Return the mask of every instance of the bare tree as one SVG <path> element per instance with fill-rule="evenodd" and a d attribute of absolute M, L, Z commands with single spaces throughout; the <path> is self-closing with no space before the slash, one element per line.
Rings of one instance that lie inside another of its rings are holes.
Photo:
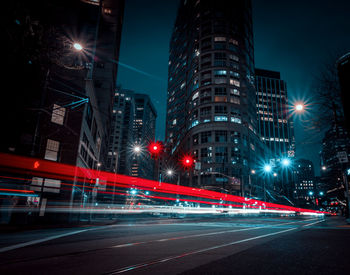
<path fill-rule="evenodd" d="M 333 124 L 337 125 L 339 122 L 344 120 L 344 113 L 341 100 L 341 92 L 338 78 L 338 74 L 336 65 L 336 61 L 339 56 L 333 55 L 320 67 L 319 73 L 314 78 L 313 84 L 311 89 L 314 95 L 314 98 L 310 104 L 313 110 L 311 113 L 309 120 L 309 125 L 305 127 L 308 130 L 319 132 L 329 129 Z"/>

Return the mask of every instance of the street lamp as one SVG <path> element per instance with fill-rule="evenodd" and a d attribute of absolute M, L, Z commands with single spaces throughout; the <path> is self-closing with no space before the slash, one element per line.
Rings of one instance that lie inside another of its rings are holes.
<path fill-rule="evenodd" d="M 287 167 L 290 165 L 290 159 L 286 158 L 282 159 L 282 163 L 281 161 L 282 165 L 282 166 Z"/>
<path fill-rule="evenodd" d="M 139 145 L 135 145 L 133 148 L 133 152 L 136 153 L 136 154 L 141 152 L 141 147 Z"/>
<path fill-rule="evenodd" d="M 298 112 L 302 112 L 304 109 L 304 105 L 300 103 L 299 103 L 295 105 L 295 110 Z"/>
<path fill-rule="evenodd" d="M 172 176 L 174 172 L 172 171 L 174 170 L 168 169 L 166 172 L 166 173 L 168 176 Z"/>
<path fill-rule="evenodd" d="M 82 51 L 83 49 L 82 45 L 81 44 L 76 42 L 76 43 L 73 44 L 74 49 L 77 51 Z"/>
<path fill-rule="evenodd" d="M 265 164 L 263 168 L 265 172 L 270 173 L 272 170 L 272 166 L 269 164 Z"/>

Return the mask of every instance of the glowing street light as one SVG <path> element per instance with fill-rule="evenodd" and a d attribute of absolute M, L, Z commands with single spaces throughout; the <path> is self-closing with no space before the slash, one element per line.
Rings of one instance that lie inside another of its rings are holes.
<path fill-rule="evenodd" d="M 256 172 L 253 168 L 251 171 L 251 174 L 255 174 Z"/>
<path fill-rule="evenodd" d="M 141 151 L 141 146 L 137 145 L 136 144 L 133 148 L 133 151 L 136 153 L 140 153 Z"/>
<path fill-rule="evenodd" d="M 311 196 L 314 194 L 313 191 L 309 191 L 308 195 L 309 194 Z"/>
<path fill-rule="evenodd" d="M 168 169 L 166 172 L 168 176 L 172 176 L 174 172 L 172 171 L 174 170 Z"/>
<path fill-rule="evenodd" d="M 264 171 L 268 173 L 272 171 L 272 169 L 271 165 L 267 164 L 265 164 L 263 170 L 264 168 Z"/>
<path fill-rule="evenodd" d="M 304 109 L 304 104 L 300 103 L 297 103 L 295 106 L 295 110 L 298 112 L 302 112 Z"/>
<path fill-rule="evenodd" d="M 322 166 L 322 170 L 324 171 L 328 168 L 326 166 Z"/>
<path fill-rule="evenodd" d="M 276 177 L 277 177 L 277 173 L 273 173 L 273 176 Z"/>
<path fill-rule="evenodd" d="M 82 45 L 79 43 L 74 43 L 73 45 L 74 49 L 78 51 L 82 51 L 83 49 Z"/>
<path fill-rule="evenodd" d="M 288 158 L 284 158 L 283 160 L 282 158 L 282 164 L 284 167 L 288 167 L 290 164 L 290 160 Z"/>

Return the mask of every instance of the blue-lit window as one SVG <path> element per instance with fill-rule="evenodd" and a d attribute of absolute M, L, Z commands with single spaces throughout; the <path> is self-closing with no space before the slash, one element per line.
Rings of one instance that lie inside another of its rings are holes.
<path fill-rule="evenodd" d="M 191 125 L 191 128 L 199 124 L 199 121 L 198 120 L 194 120 Z"/>
<path fill-rule="evenodd" d="M 243 123 L 241 121 L 241 118 L 235 117 L 231 117 L 231 122 L 237 123 L 239 124 Z"/>
<path fill-rule="evenodd" d="M 204 121 L 202 122 L 207 123 L 211 121 L 212 120 L 208 119 L 204 119 Z"/>
<path fill-rule="evenodd" d="M 227 75 L 227 71 L 225 70 L 214 70 L 214 76 L 217 77 L 222 77 Z"/>
<path fill-rule="evenodd" d="M 228 120 L 227 116 L 216 116 L 215 115 L 214 120 L 219 122 L 222 121 L 227 121 Z"/>

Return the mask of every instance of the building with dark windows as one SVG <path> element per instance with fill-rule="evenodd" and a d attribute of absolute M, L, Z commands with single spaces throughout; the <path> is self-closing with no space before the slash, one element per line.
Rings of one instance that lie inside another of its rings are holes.
<path fill-rule="evenodd" d="M 272 158 L 276 160 L 293 155 L 295 150 L 293 130 L 291 123 L 288 106 L 287 87 L 285 81 L 280 79 L 280 73 L 272 71 L 259 69 L 255 69 L 256 87 L 257 91 L 256 95 L 257 99 L 258 130 L 262 141 L 267 145 L 271 152 Z"/>
<path fill-rule="evenodd" d="M 157 113 L 148 95 L 144 94 L 135 93 L 134 97 L 135 101 L 135 115 L 133 125 L 133 133 L 134 143 L 137 144 L 142 145 L 142 147 L 147 147 L 149 143 L 155 140 L 155 130 Z M 148 152 L 143 152 L 145 153 L 139 155 L 132 158 L 131 169 L 131 176 L 139 177 L 149 179 L 154 179 L 154 161 L 150 159 Z"/>
<path fill-rule="evenodd" d="M 338 121 L 337 123 L 333 123 L 332 127 L 326 132 L 324 137 L 322 141 L 322 146 L 320 154 L 321 164 L 321 179 L 323 183 L 324 181 L 325 190 L 329 199 L 334 198 L 344 199 L 344 184 L 343 173 L 348 165 L 348 161 L 350 158 L 350 141 L 349 134 L 345 126 L 345 123 Z"/>
<path fill-rule="evenodd" d="M 114 1 L 107 0 L 93 1 L 82 0 L 48 1 L 37 1 L 31 2 L 19 0 L 6 4 L 6 26 L 9 36 L 5 37 L 7 54 L 3 62 L 7 69 L 5 78 L 11 83 L 11 89 L 2 100 L 1 108 L 1 122 L 6 135 L 2 135 L 0 142 L 0 151 L 24 155 L 77 166 L 83 168 L 104 169 L 106 164 L 110 123 L 112 116 L 112 98 L 115 88 L 118 65 L 110 60 L 118 60 L 124 5 L 124 0 Z M 85 205 L 93 200 L 91 190 L 97 186 L 97 182 L 84 181 L 83 187 L 73 182 L 68 189 L 60 180 L 41 178 L 32 178 L 30 189 L 40 193 L 40 200 L 47 205 L 54 201 L 61 201 Z M 80 47 L 75 48 L 74 43 L 79 43 Z M 105 188 L 104 184 L 97 188 Z"/>
<path fill-rule="evenodd" d="M 181 184 L 201 187 L 212 186 L 225 189 L 237 194 L 251 192 L 256 186 L 255 177 L 251 177 L 250 172 L 264 156 L 264 147 L 258 136 L 258 128 L 256 116 L 256 96 L 254 84 L 254 56 L 251 5 L 251 1 L 203 1 L 192 0 L 181 1 L 171 39 L 170 46 L 167 106 L 166 133 L 166 146 L 172 156 L 173 161 L 177 162 L 183 154 L 192 153 L 196 160 L 196 169 L 182 174 Z"/>
<path fill-rule="evenodd" d="M 113 116 L 112 123 L 112 129 L 109 142 L 109 146 L 107 164 L 107 171 L 113 172 L 121 174 L 130 175 L 131 171 L 130 161 L 126 161 L 131 157 L 131 152 L 130 148 L 134 142 L 133 133 L 133 127 L 135 112 L 135 107 L 134 92 L 129 90 L 123 89 L 117 89 L 114 96 Z"/>
<path fill-rule="evenodd" d="M 133 176 L 150 179 L 154 179 L 154 161 L 150 159 L 148 152 L 146 152 L 148 144 L 155 139 L 155 126 L 157 114 L 155 109 L 148 95 L 136 93 L 130 90 L 124 89 L 117 89 L 114 98 L 113 115 L 112 132 L 110 138 L 107 166 L 108 170 L 115 173 Z M 139 153 L 134 151 L 135 146 L 139 146 L 143 149 Z"/>
<path fill-rule="evenodd" d="M 315 183 L 314 167 L 312 162 L 309 160 L 303 159 L 299 159 L 294 162 L 293 169 L 294 191 L 294 199 L 298 205 L 298 206 L 313 205 L 315 204 L 316 188 Z"/>
<path fill-rule="evenodd" d="M 273 188 L 275 192 L 282 193 L 290 198 L 293 188 L 291 178 L 290 167 L 284 167 L 282 161 L 287 158 L 289 159 L 289 163 L 292 163 L 295 155 L 295 144 L 293 124 L 288 106 L 287 87 L 286 82 L 280 78 L 280 72 L 259 69 L 255 69 L 256 89 L 256 101 L 258 125 L 258 130 L 261 140 L 266 144 L 269 149 L 270 154 L 269 161 L 270 163 L 278 174 L 278 178 L 275 179 Z"/>

